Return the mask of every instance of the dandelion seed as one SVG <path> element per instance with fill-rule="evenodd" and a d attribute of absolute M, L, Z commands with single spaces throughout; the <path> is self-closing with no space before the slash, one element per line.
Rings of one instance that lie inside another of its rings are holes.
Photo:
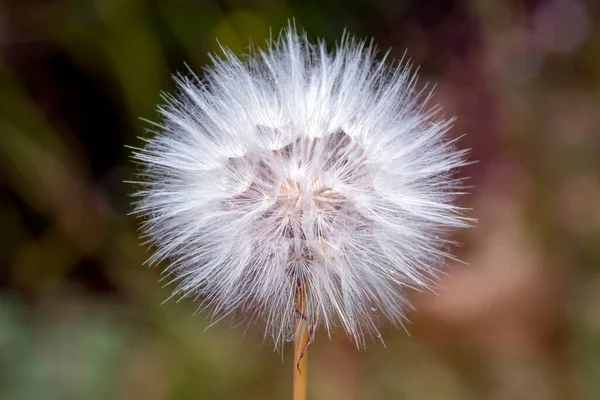
<path fill-rule="evenodd" d="M 232 316 L 263 323 L 276 345 L 295 339 L 298 321 L 328 330 L 339 324 L 361 347 L 366 333 L 379 336 L 375 319 L 381 315 L 401 325 L 408 305 L 404 289 L 434 286 L 436 273 L 448 255 L 447 231 L 469 225 L 460 208 L 451 203 L 461 190 L 461 181 L 452 177 L 455 169 L 465 164 L 465 151 L 456 149 L 454 141 L 445 138 L 451 122 L 424 108 L 429 92 L 416 90 L 416 76 L 407 64 L 376 60 L 375 46 L 345 36 L 331 53 L 322 42 L 313 45 L 291 27 L 263 50 L 254 51 L 241 59 L 225 48 L 201 81 L 196 77 L 177 76 L 178 96 L 165 95 L 166 104 L 158 109 L 164 120 L 156 133 L 133 157 L 143 165 L 137 212 L 144 217 L 143 233 L 156 250 L 149 262 L 168 261 L 165 273 L 178 283 L 173 296 L 198 298 L 216 319 Z"/>

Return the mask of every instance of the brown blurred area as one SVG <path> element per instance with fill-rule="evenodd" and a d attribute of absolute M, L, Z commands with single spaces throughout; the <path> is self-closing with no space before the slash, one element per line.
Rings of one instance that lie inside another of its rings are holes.
<path fill-rule="evenodd" d="M 359 352 L 340 330 L 330 339 L 321 331 L 310 350 L 309 395 L 311 399 L 599 399 L 600 387 L 600 3 L 592 0 L 481 1 L 353 0 L 343 1 L 127 0 L 5 0 L 0 3 L 0 393 L 2 399 L 278 399 L 290 397 L 292 358 L 289 348 L 281 356 L 256 332 L 220 323 L 206 330 L 209 323 L 190 301 L 162 303 L 171 290 L 160 282 L 160 269 L 142 265 L 149 254 L 137 238 L 137 220 L 130 216 L 132 186 L 123 183 L 136 173 L 126 145 L 139 146 L 148 126 L 139 117 L 155 120 L 160 91 L 173 91 L 170 73 L 186 70 L 185 63 L 200 74 L 218 41 L 241 52 L 250 41 L 259 45 L 291 17 L 314 38 L 323 37 L 333 44 L 345 28 L 360 37 L 371 37 L 398 58 L 406 53 L 420 69 L 420 81 L 437 83 L 434 100 L 458 118 L 452 131 L 478 162 L 461 170 L 474 188 L 460 201 L 478 221 L 474 229 L 456 232 L 456 257 L 467 264 L 450 261 L 440 287 L 433 292 L 410 293 L 416 307 L 405 330 L 383 326 L 384 347 L 377 339 Z"/>

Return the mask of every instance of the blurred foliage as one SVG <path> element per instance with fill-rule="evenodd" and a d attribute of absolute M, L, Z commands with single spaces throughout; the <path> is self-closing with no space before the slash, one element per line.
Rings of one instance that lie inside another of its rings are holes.
<path fill-rule="evenodd" d="M 310 351 L 309 397 L 316 399 L 600 399 L 600 26 L 600 3 L 590 0 L 481 1 L 351 0 L 343 1 L 137 0 L 3 0 L 0 9 L 0 393 L 5 399 L 286 399 L 291 393 L 291 349 L 275 354 L 257 327 L 247 332 L 220 322 L 211 328 L 190 301 L 162 303 L 170 289 L 161 287 L 160 271 L 143 266 L 147 253 L 138 241 L 135 218 L 129 216 L 131 187 L 122 183 L 135 173 L 126 146 L 139 146 L 148 126 L 138 118 L 155 119 L 161 91 L 174 91 L 169 74 L 189 68 L 199 73 L 221 43 L 241 52 L 251 43 L 261 45 L 291 18 L 313 38 L 324 38 L 333 44 L 346 29 L 360 37 L 371 37 L 398 58 L 405 53 L 421 68 L 421 82 L 438 82 L 435 97 L 449 115 L 459 116 L 453 134 L 468 133 L 462 142 L 480 162 L 464 170 L 475 188 L 463 201 L 480 221 L 474 230 L 456 233 L 463 245 L 456 254 L 471 266 L 451 265 L 439 294 L 417 293 L 408 331 L 385 329 L 386 348 L 374 341 L 365 352 L 356 350 L 340 331 L 330 341 L 321 331 Z"/>

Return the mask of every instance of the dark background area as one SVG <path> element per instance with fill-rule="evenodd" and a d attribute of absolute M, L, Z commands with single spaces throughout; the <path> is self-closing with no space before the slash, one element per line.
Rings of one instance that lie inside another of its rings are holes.
<path fill-rule="evenodd" d="M 291 347 L 278 355 L 262 337 L 260 326 L 249 331 L 222 323 L 205 330 L 209 323 L 190 301 L 160 303 L 171 293 L 160 281 L 160 269 L 142 265 L 149 255 L 137 236 L 138 221 L 129 216 L 132 187 L 123 183 L 136 173 L 127 146 L 140 146 L 148 124 L 138 118 L 156 120 L 161 91 L 174 91 L 171 73 L 186 72 L 185 62 L 199 74 L 219 42 L 241 53 L 251 42 L 260 45 L 294 16 L 297 26 L 333 45 L 345 28 L 359 37 L 372 37 L 397 58 L 407 55 L 420 69 L 420 84 L 437 83 L 434 100 L 458 118 L 451 135 L 467 134 L 459 146 L 472 148 L 472 159 L 480 161 L 461 171 L 475 188 L 461 201 L 479 221 L 475 228 L 455 233 L 462 244 L 454 253 L 469 266 L 450 262 L 439 293 L 411 293 L 417 311 L 409 313 L 408 333 L 383 326 L 386 349 L 377 341 L 361 352 L 338 330 L 330 340 L 320 331 L 310 351 L 309 398 L 315 399 L 600 399 L 600 28 L 600 2 L 590 0 L 482 1 L 352 0 L 348 1 L 40 0 L 3 0 L 0 9 L 0 399 L 279 399 L 291 396 Z"/>

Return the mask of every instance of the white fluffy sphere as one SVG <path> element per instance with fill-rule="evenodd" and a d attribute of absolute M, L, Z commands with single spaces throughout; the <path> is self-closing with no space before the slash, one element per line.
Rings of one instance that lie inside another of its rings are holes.
<path fill-rule="evenodd" d="M 311 44 L 291 26 L 274 43 L 241 59 L 228 50 L 206 71 L 204 79 L 177 77 L 180 93 L 159 109 L 164 119 L 154 137 L 133 156 L 143 165 L 138 213 L 145 217 L 143 232 L 156 249 L 150 263 L 168 260 L 166 271 L 178 284 L 173 295 L 197 297 L 218 318 L 232 315 L 253 321 L 261 320 L 277 345 L 295 338 L 295 318 L 306 318 L 313 327 L 339 325 L 362 346 L 365 333 L 377 333 L 376 315 L 401 324 L 407 304 L 404 288 L 429 288 L 448 254 L 446 234 L 451 229 L 468 225 L 461 208 L 451 204 L 460 189 L 460 180 L 453 177 L 453 170 L 464 164 L 465 151 L 456 150 L 454 142 L 445 138 L 450 122 L 424 110 L 424 93 L 415 91 L 415 76 L 402 62 L 390 66 L 383 60 L 375 61 L 375 47 L 345 37 L 333 52 L 328 52 L 324 43 Z M 304 299 L 303 313 L 296 309 L 299 295 Z"/>

